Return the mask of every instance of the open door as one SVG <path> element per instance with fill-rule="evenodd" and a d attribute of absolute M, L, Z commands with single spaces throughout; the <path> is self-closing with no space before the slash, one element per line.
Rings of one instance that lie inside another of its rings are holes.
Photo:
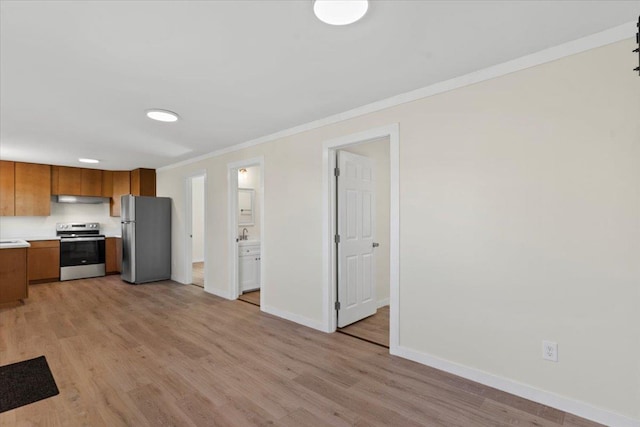
<path fill-rule="evenodd" d="M 373 254 L 375 222 L 375 188 L 373 163 L 369 158 L 343 151 L 337 151 L 337 228 L 338 292 L 338 327 L 343 327 L 376 313 L 377 307 L 375 280 L 375 263 Z"/>

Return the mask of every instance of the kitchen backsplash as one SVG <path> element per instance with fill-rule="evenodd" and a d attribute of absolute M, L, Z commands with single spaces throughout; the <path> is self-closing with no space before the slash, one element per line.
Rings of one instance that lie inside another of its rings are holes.
<path fill-rule="evenodd" d="M 16 217 L 4 216 L 0 217 L 0 238 L 19 238 L 55 236 L 55 229 L 56 223 L 65 222 L 99 222 L 102 234 L 109 235 L 120 235 L 120 217 L 111 217 L 109 214 L 109 203 L 93 204 L 68 204 L 51 202 L 51 215 L 46 217 Z"/>

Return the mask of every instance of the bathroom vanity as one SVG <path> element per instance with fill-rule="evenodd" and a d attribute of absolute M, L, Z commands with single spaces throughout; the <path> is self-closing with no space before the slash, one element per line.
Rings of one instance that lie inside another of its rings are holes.
<path fill-rule="evenodd" d="M 260 241 L 256 240 L 239 241 L 239 248 L 238 252 L 239 258 L 239 279 L 240 291 L 241 293 L 260 289 L 260 266 L 261 262 L 260 255 Z"/>

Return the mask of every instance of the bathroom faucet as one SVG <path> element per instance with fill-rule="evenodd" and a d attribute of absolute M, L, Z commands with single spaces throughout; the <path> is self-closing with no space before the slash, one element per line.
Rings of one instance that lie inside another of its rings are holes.
<path fill-rule="evenodd" d="M 248 229 L 246 228 L 244 228 L 242 232 L 241 240 L 247 240 L 248 235 L 245 235 L 245 232 L 248 233 Z"/>

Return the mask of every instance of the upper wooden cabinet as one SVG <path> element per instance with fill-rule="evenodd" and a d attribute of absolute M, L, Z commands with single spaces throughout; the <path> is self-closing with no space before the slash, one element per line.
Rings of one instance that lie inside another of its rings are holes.
<path fill-rule="evenodd" d="M 52 182 L 51 186 L 52 194 L 57 195 L 95 196 L 99 197 L 103 196 L 102 185 L 103 187 L 103 171 L 96 169 L 79 168 L 60 166 L 52 166 L 52 171 L 51 176 Z"/>
<path fill-rule="evenodd" d="M 131 194 L 137 196 L 147 196 L 156 197 L 156 172 L 152 169 L 143 169 L 141 168 L 131 171 Z"/>
<path fill-rule="evenodd" d="M 0 216 L 15 216 L 15 163 L 11 161 L 0 161 Z"/>
<path fill-rule="evenodd" d="M 102 196 L 111 198 L 113 194 L 113 172 L 111 171 L 105 170 L 103 171 L 102 172 Z"/>
<path fill-rule="evenodd" d="M 130 177 L 130 172 L 126 171 L 113 171 L 112 190 L 113 188 L 112 194 L 110 216 L 120 216 L 121 197 L 122 195 L 131 194 Z"/>
<path fill-rule="evenodd" d="M 0 161 L 0 216 L 50 216 L 51 203 L 51 195 L 67 195 L 107 197 L 111 199 L 110 208 L 110 216 L 120 216 L 121 196 L 129 194 L 144 196 L 156 196 L 156 174 L 154 169 L 137 169 L 133 171 L 109 171 L 103 170 L 16 162 L 10 161 Z"/>
<path fill-rule="evenodd" d="M 51 166 L 47 165 L 15 162 L 15 216 L 49 216 L 51 204 L 50 202 L 51 190 Z"/>
<path fill-rule="evenodd" d="M 102 179 L 103 171 L 95 169 L 90 169 L 83 168 L 81 171 L 81 196 L 102 196 Z"/>
<path fill-rule="evenodd" d="M 52 181 L 57 175 L 57 183 L 52 183 L 52 192 L 57 195 L 81 195 L 81 190 L 82 170 L 81 168 L 58 166 L 53 166 Z M 57 173 L 54 171 L 57 170 Z"/>

